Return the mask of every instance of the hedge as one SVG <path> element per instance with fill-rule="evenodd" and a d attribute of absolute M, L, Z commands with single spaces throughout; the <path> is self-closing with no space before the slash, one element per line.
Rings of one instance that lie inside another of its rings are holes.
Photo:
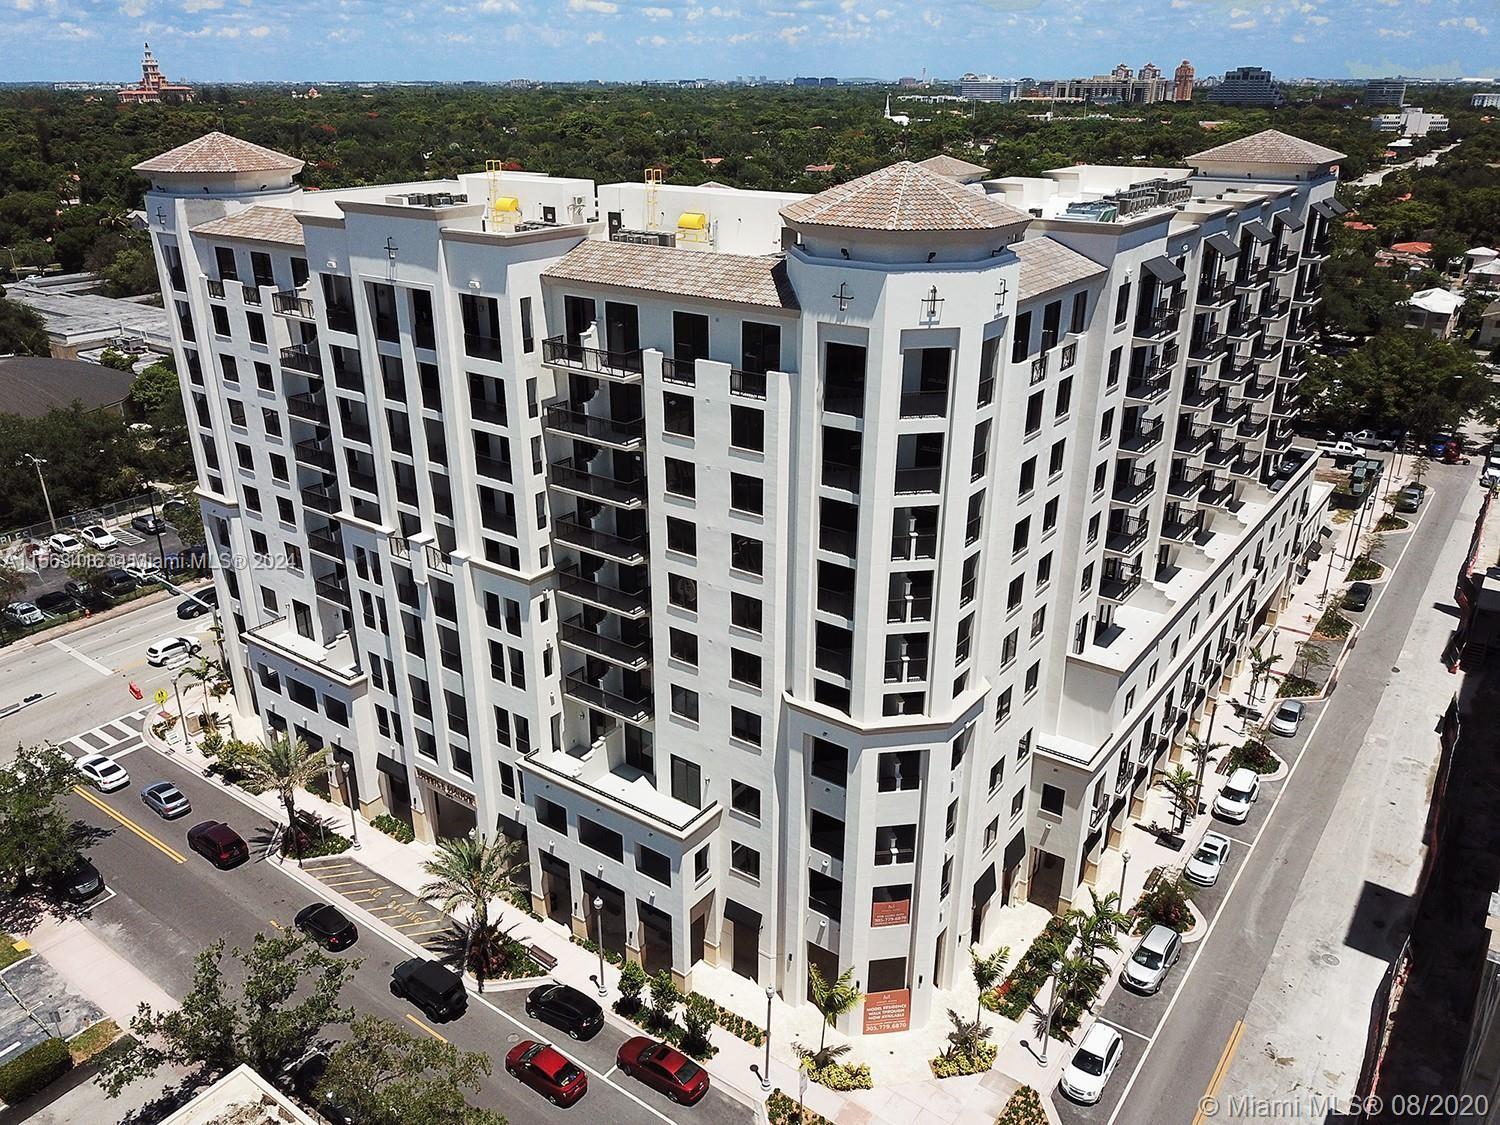
<path fill-rule="evenodd" d="M 857 1064 L 849 1065 L 833 1062 L 820 1069 L 810 1069 L 808 1073 L 812 1081 L 833 1090 L 842 1091 L 873 1088 L 873 1082 L 868 1064 Z"/>
<path fill-rule="evenodd" d="M 766 1104 L 767 1112 L 771 1125 L 795 1125 L 798 1119 L 798 1103 L 778 1088 L 770 1094 Z M 800 1116 L 802 1125 L 834 1125 L 831 1121 L 812 1110 L 803 1108 Z"/>
<path fill-rule="evenodd" d="M 58 1037 L 45 1040 L 12 1061 L 0 1067 L 0 1100 L 13 1107 L 43 1089 L 69 1071 L 74 1064 L 67 1043 Z"/>
<path fill-rule="evenodd" d="M 753 1022 L 715 1003 L 717 1024 L 732 1034 L 755 1046 L 763 1046 L 765 1037 L 764 1029 Z"/>
<path fill-rule="evenodd" d="M 999 988 L 995 1010 L 998 1014 L 1017 1021 L 1026 1013 L 1035 997 L 1051 974 L 1051 965 L 1058 948 L 1067 946 L 1074 936 L 1070 922 L 1059 916 L 1053 916 Z"/>
<path fill-rule="evenodd" d="M 976 1056 L 942 1054 L 930 1060 L 929 1064 L 934 1076 L 939 1079 L 985 1073 L 991 1069 L 998 1052 L 998 1047 L 994 1043 L 985 1042 L 980 1044 Z"/>
<path fill-rule="evenodd" d="M 995 1125 L 1048 1125 L 1048 1119 L 1042 1106 L 1040 1097 L 1035 1089 L 1029 1086 L 1023 1086 L 1016 1090 L 997 1119 Z"/>
<path fill-rule="evenodd" d="M 402 821 L 387 813 L 381 813 L 370 822 L 372 827 L 396 839 L 402 843 L 411 843 L 414 839 L 414 833 L 412 828 Z"/>

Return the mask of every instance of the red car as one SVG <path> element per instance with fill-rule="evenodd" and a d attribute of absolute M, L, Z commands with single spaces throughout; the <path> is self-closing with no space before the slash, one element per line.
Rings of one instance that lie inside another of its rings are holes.
<path fill-rule="evenodd" d="M 246 843 L 226 822 L 206 821 L 193 826 L 187 833 L 187 842 L 190 848 L 203 856 L 220 869 L 227 869 L 247 860 L 250 854 Z"/>
<path fill-rule="evenodd" d="M 506 1057 L 506 1068 L 509 1073 L 544 1096 L 555 1105 L 570 1106 L 578 1101 L 588 1090 L 587 1075 L 575 1064 L 550 1045 L 530 1040 L 523 1040 L 510 1050 Z"/>
<path fill-rule="evenodd" d="M 622 1072 L 665 1094 L 674 1101 L 688 1105 L 694 1104 L 706 1094 L 710 1084 L 707 1072 L 695 1062 L 667 1044 L 642 1036 L 635 1036 L 622 1045 L 617 1053 L 617 1063 Z"/>

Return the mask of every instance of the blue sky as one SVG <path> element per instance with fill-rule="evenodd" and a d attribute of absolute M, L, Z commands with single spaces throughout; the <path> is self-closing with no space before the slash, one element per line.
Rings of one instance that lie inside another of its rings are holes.
<path fill-rule="evenodd" d="M 1122 60 L 1135 67 L 1152 60 L 1168 72 L 1186 57 L 1204 74 L 1243 64 L 1268 66 L 1280 76 L 1495 75 L 1500 71 L 1500 6 L 1493 0 L 909 0 L 456 0 L 397 5 L 373 0 L 0 0 L 0 80 L 126 79 L 137 73 L 142 40 L 149 39 L 168 76 L 192 81 L 382 79 L 618 79 L 812 74 L 850 76 L 957 75 L 967 70 L 1010 76 L 1058 76 L 1104 72 Z"/>

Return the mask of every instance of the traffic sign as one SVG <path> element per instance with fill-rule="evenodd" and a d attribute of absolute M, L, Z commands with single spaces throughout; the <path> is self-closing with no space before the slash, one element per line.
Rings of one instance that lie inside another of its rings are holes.
<path fill-rule="evenodd" d="M 164 689 L 157 689 L 153 696 L 155 704 L 159 706 L 165 705 L 168 699 L 168 692 Z"/>

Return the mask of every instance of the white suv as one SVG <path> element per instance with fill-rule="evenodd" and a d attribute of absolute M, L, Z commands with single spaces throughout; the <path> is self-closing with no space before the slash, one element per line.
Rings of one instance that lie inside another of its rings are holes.
<path fill-rule="evenodd" d="M 1244 823 L 1247 819 L 1251 804 L 1259 798 L 1259 775 L 1249 768 L 1238 768 L 1232 774 L 1213 802 L 1213 815 L 1233 823 Z"/>

